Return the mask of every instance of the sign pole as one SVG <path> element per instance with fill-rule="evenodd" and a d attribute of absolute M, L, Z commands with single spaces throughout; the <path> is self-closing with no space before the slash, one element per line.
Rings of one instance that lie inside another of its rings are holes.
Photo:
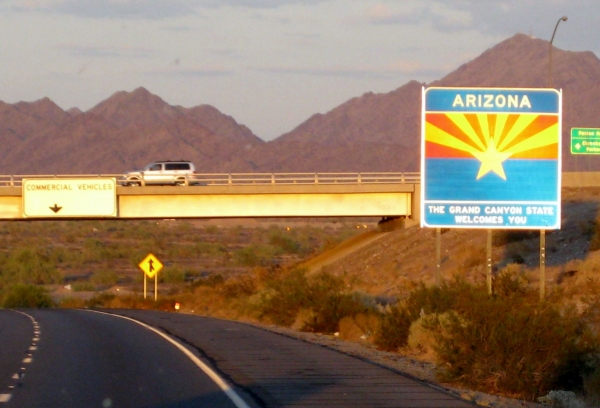
<path fill-rule="evenodd" d="M 435 281 L 437 286 L 441 286 L 441 228 L 436 228 L 436 266 Z"/>
<path fill-rule="evenodd" d="M 144 274 L 144 299 L 146 299 L 147 295 L 147 278 L 145 272 Z"/>
<path fill-rule="evenodd" d="M 545 249 L 546 243 L 546 237 L 545 230 L 541 229 L 540 232 L 540 290 L 540 300 L 543 301 L 545 297 L 545 267 L 546 261 L 545 257 L 546 257 Z"/>
<path fill-rule="evenodd" d="M 486 280 L 488 293 L 490 296 L 492 293 L 492 229 L 487 229 L 487 259 L 486 276 Z"/>
<path fill-rule="evenodd" d="M 155 277 L 155 293 L 154 300 L 157 301 L 157 296 L 158 280 L 158 274 L 156 274 Z"/>

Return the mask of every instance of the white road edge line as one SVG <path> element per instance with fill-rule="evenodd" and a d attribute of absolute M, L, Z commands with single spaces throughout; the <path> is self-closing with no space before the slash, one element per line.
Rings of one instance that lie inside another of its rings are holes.
<path fill-rule="evenodd" d="M 4 403 L 7 402 L 11 399 L 12 394 L 0 394 L 0 403 Z"/>
<path fill-rule="evenodd" d="M 87 309 L 79 309 L 85 311 L 113 316 L 132 321 L 156 333 L 171 343 L 181 351 L 201 369 L 206 375 L 212 379 L 238 408 L 250 408 L 240 396 L 233 390 L 229 384 L 224 380 L 214 371 L 186 348 L 178 342 L 174 340 L 166 334 L 151 326 L 135 319 L 125 316 Z"/>

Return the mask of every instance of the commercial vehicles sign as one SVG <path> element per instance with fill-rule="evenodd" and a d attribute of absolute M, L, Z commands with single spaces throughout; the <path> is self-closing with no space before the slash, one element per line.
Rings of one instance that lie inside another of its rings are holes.
<path fill-rule="evenodd" d="M 23 217 L 56 218 L 85 217 L 117 217 L 116 178 L 98 178 L 41 178 L 23 179 L 22 195 L 23 199 Z"/>
<path fill-rule="evenodd" d="M 561 134 L 561 92 L 553 89 L 459 88 L 432 88 L 423 89 L 422 126 L 422 173 L 421 210 L 423 227 L 505 229 L 560 229 Z"/>

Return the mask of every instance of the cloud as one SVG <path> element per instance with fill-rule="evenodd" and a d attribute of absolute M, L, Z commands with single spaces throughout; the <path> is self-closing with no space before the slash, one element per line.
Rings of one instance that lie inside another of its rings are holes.
<path fill-rule="evenodd" d="M 146 72 L 151 75 L 162 76 L 167 76 L 171 78 L 175 76 L 190 77 L 220 77 L 229 76 L 235 74 L 234 70 L 221 67 L 201 67 L 185 69 L 180 69 L 178 64 L 171 64 L 171 66 L 167 68 L 157 69 Z"/>
<path fill-rule="evenodd" d="M 192 14 L 196 13 L 197 0 L 100 0 L 15 0 L 14 10 L 28 12 L 39 12 L 63 14 L 89 18 L 112 18 L 135 19 L 162 19 Z"/>
<path fill-rule="evenodd" d="M 382 3 L 376 4 L 364 10 L 362 15 L 353 19 L 354 22 L 360 22 L 373 25 L 427 25 L 435 31 L 458 31 L 470 28 L 471 15 L 460 7 L 450 8 L 444 3 L 434 0 L 409 3 L 392 3 L 394 6 Z"/>
<path fill-rule="evenodd" d="M 164 19 L 197 14 L 198 10 L 202 8 L 240 7 L 258 9 L 273 9 L 288 5 L 314 5 L 332 0 L 13 0 L 13 10 L 24 12 L 38 12 L 62 14 L 90 18 L 153 19 Z"/>
<path fill-rule="evenodd" d="M 422 18 L 424 12 L 423 8 L 415 10 L 406 10 L 402 12 L 396 12 L 386 5 L 382 4 L 377 4 L 366 10 L 364 18 L 366 22 L 373 24 L 389 24 L 393 25 L 398 24 L 417 24 Z"/>
<path fill-rule="evenodd" d="M 119 58 L 123 57 L 130 58 L 148 58 L 155 55 L 154 51 L 146 48 L 121 46 L 112 46 L 108 47 L 98 46 L 72 45 L 64 45 L 62 46 L 58 46 L 57 48 L 67 52 L 69 55 L 77 57 L 110 57 Z"/>
<path fill-rule="evenodd" d="M 387 76 L 387 73 L 378 72 L 357 68 L 336 68 L 334 67 L 330 68 L 326 67 L 320 68 L 308 68 L 274 67 L 255 67 L 251 70 L 271 74 L 288 74 L 292 75 L 297 74 L 310 76 L 329 77 L 337 77 L 358 79 L 373 78 L 381 78 Z"/>
<path fill-rule="evenodd" d="M 397 62 L 378 67 L 374 66 L 352 67 L 304 67 L 306 68 L 276 66 L 268 67 L 253 67 L 252 70 L 270 74 L 279 74 L 300 75 L 320 77 L 332 77 L 358 79 L 389 79 L 398 77 L 400 75 L 406 75 L 417 76 L 421 78 L 427 78 L 436 77 L 447 72 L 437 65 L 434 67 L 428 67 L 416 62 Z"/>
<path fill-rule="evenodd" d="M 321 3 L 327 2 L 332 0 L 198 0 L 197 2 L 200 7 L 211 7 L 213 8 L 225 6 L 235 7 L 256 8 L 256 9 L 277 8 L 290 5 L 315 5 Z"/>
<path fill-rule="evenodd" d="M 509 0 L 489 1 L 447 0 L 443 4 L 444 12 L 439 13 L 435 16 L 434 21 L 440 22 L 440 17 L 444 17 L 453 13 L 458 13 L 469 17 L 468 21 L 463 21 L 464 28 L 476 30 L 485 34 L 500 35 L 514 34 L 520 31 L 535 31 L 538 36 L 549 37 L 557 20 L 563 15 L 572 13 L 581 17 L 581 24 L 585 19 L 592 23 L 600 10 L 600 3 L 596 0 L 547 0 L 543 2 L 536 0 Z M 438 26 L 443 31 L 445 27 Z M 451 23 L 448 27 L 452 27 Z"/>
<path fill-rule="evenodd" d="M 243 55 L 239 50 L 231 48 L 215 48 L 210 50 L 210 54 L 220 57 L 224 57 L 232 59 L 238 59 L 243 58 Z"/>

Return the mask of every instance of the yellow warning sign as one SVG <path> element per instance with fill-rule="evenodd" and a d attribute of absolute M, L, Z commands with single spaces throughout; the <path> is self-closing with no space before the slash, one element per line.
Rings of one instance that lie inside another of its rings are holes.
<path fill-rule="evenodd" d="M 162 263 L 150 252 L 139 264 L 140 269 L 150 278 L 154 277 L 163 267 Z"/>

